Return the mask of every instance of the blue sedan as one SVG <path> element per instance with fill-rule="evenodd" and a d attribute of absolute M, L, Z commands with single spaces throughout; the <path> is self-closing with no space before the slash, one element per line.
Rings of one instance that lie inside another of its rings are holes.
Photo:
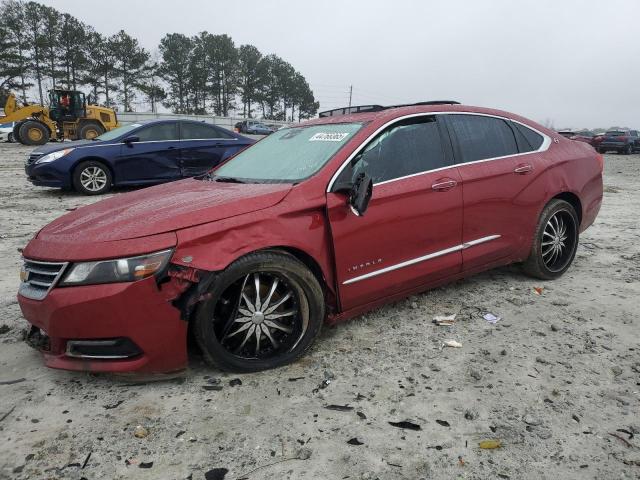
<path fill-rule="evenodd" d="M 76 190 L 87 195 L 102 194 L 117 186 L 150 185 L 203 174 L 226 159 L 252 144 L 254 140 L 213 125 L 187 120 L 154 120 L 126 125 L 107 132 L 91 140 L 67 142 L 37 147 L 28 157 L 25 168 L 28 179 L 34 185 Z"/>

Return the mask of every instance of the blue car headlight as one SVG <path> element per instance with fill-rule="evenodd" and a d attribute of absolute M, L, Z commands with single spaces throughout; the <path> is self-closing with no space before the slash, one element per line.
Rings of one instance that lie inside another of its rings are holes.
<path fill-rule="evenodd" d="M 50 153 L 36 160 L 36 164 L 50 163 L 72 152 L 76 148 L 66 148 L 66 149 Z"/>

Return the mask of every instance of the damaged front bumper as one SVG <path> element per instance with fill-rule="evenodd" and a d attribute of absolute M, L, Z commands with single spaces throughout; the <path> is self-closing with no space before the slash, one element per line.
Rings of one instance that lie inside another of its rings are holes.
<path fill-rule="evenodd" d="M 44 299 L 36 300 L 17 295 L 24 318 L 33 326 L 26 339 L 28 343 L 42 352 L 47 366 L 61 369 L 96 372 L 119 372 L 168 373 L 187 368 L 187 333 L 188 323 L 183 318 L 197 299 L 190 301 L 182 299 L 183 293 L 192 290 L 197 293 L 199 285 L 193 283 L 200 278 L 192 273 L 169 269 L 169 277 L 159 284 L 154 276 L 135 282 L 80 286 L 51 289 Z M 181 300 L 185 305 L 174 305 Z"/>

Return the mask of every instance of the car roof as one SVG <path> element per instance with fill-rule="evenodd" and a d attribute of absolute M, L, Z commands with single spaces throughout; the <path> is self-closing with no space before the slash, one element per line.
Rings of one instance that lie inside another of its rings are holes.
<path fill-rule="evenodd" d="M 189 119 L 173 118 L 168 118 L 164 119 L 149 119 L 130 122 L 130 124 L 147 125 L 157 123 L 180 122 L 185 122 L 203 124 L 211 126 L 218 126 L 211 123 L 206 122 L 202 120 Z"/>
<path fill-rule="evenodd" d="M 427 113 L 453 112 L 481 114 L 507 118 L 526 124 L 530 125 L 539 130 L 552 133 L 547 129 L 536 123 L 524 117 L 508 112 L 496 109 L 459 104 L 440 104 L 436 105 L 415 105 L 392 107 L 377 111 L 354 113 L 343 115 L 316 118 L 299 124 L 299 126 L 345 123 L 355 123 L 359 122 L 366 123 L 375 121 L 376 122 L 384 123 L 399 117 L 415 114 Z"/>

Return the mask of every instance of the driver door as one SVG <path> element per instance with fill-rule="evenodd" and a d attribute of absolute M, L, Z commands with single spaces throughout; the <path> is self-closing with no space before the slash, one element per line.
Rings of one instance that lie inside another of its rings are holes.
<path fill-rule="evenodd" d="M 333 184 L 338 185 L 351 182 L 363 171 L 369 174 L 374 182 L 373 193 L 368 210 L 360 217 L 354 214 L 348 204 L 345 192 L 330 191 L 327 195 L 328 214 L 332 232 L 338 285 L 342 310 L 348 310 L 394 294 L 403 292 L 461 271 L 462 264 L 461 243 L 463 218 L 462 211 L 462 192 L 458 170 L 452 163 L 451 146 L 438 123 L 437 116 L 424 116 L 397 122 L 383 131 L 356 154 Z"/>
<path fill-rule="evenodd" d="M 181 146 L 176 122 L 164 122 L 153 124 L 135 131 L 130 135 L 138 137 L 137 141 L 123 144 L 120 151 L 120 155 L 116 162 L 116 175 L 122 182 L 133 182 L 152 183 L 178 179 L 182 177 L 180 164 Z"/>

